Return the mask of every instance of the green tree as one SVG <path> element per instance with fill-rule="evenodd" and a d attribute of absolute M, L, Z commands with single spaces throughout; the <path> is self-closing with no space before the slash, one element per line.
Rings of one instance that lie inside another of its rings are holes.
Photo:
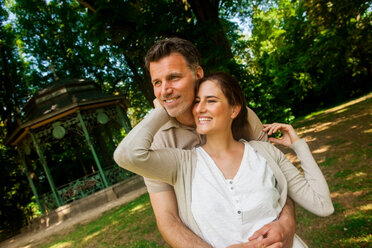
<path fill-rule="evenodd" d="M 2 105 L 0 109 L 0 163 L 2 166 L 2 172 L 0 176 L 0 194 L 1 198 L 0 207 L 0 240 L 13 234 L 23 226 L 26 222 L 26 217 L 29 213 L 27 207 L 31 200 L 31 196 L 27 181 L 23 174 L 22 169 L 14 148 L 5 146 L 3 142 L 8 132 L 13 130 L 16 126 L 21 116 L 20 106 L 27 96 L 27 79 L 24 75 L 26 68 L 24 61 L 19 57 L 16 44 L 18 41 L 15 36 L 11 24 L 7 23 L 8 15 L 5 9 L 4 1 L 0 1 L 0 79 L 1 83 L 0 98 Z"/>
<path fill-rule="evenodd" d="M 355 97 L 371 90 L 371 14 L 368 10 L 371 2 L 365 1 L 293 1 L 283 0 L 267 9 L 258 7 L 254 11 L 252 36 L 249 42 L 253 56 L 251 69 L 254 73 L 277 107 L 282 107 L 287 112 L 290 107 L 295 115 L 303 115 L 318 108 L 338 103 L 351 97 Z"/>

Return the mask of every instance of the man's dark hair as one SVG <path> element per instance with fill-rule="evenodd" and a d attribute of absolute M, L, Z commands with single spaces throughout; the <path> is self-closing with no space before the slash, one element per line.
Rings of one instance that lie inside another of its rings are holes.
<path fill-rule="evenodd" d="M 180 53 L 185 59 L 189 68 L 194 71 L 200 64 L 200 55 L 196 47 L 189 41 L 175 37 L 164 39 L 159 41 L 150 48 L 145 57 L 145 65 L 148 70 L 151 62 L 156 62 L 163 58 L 168 56 L 173 53 Z"/>
<path fill-rule="evenodd" d="M 232 122 L 232 126 L 231 127 L 234 139 L 239 141 L 242 138 L 249 141 L 248 136 L 249 126 L 247 116 L 248 118 L 248 112 L 246 106 L 246 100 L 243 94 L 243 92 L 238 82 L 234 77 L 227 73 L 223 72 L 217 72 L 198 80 L 197 81 L 195 87 L 195 95 L 197 95 L 201 84 L 207 81 L 212 81 L 218 84 L 221 90 L 227 99 L 230 106 L 241 106 L 241 109 L 239 113 Z"/>

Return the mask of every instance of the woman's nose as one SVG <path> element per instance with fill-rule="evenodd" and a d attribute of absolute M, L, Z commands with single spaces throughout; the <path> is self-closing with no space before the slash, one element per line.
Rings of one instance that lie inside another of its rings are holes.
<path fill-rule="evenodd" d="M 205 112 L 205 106 L 203 102 L 201 101 L 197 104 L 196 108 L 196 112 L 198 113 L 202 113 Z"/>

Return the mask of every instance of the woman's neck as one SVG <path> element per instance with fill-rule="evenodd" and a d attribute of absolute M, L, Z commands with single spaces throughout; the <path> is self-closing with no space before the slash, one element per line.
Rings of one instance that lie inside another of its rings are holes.
<path fill-rule="evenodd" d="M 240 167 L 242 160 L 244 152 L 244 144 L 235 140 L 231 132 L 229 134 L 207 135 L 207 142 L 202 148 L 207 152 L 221 172 L 226 179 L 233 179 L 237 173 Z"/>
<path fill-rule="evenodd" d="M 232 150 L 232 149 L 236 149 L 236 147 L 240 145 L 240 142 L 236 141 L 233 137 L 232 132 L 225 132 L 227 133 L 211 134 L 207 135 L 206 138 L 206 142 L 204 146 L 203 144 L 203 149 L 211 156 L 216 156 L 221 155 Z"/>

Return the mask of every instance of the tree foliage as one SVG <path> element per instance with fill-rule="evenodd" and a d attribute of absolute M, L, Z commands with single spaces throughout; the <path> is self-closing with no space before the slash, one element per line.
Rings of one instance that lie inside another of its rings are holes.
<path fill-rule="evenodd" d="M 272 94 L 273 99 L 277 105 L 291 107 L 296 115 L 302 115 L 319 108 L 340 102 L 346 99 L 360 95 L 371 89 L 371 66 L 372 38 L 371 13 L 367 10 L 372 6 L 370 1 L 286 1 L 282 0 L 279 4 L 268 9 L 257 9 L 254 14 L 252 36 L 249 41 L 254 56 L 252 69 L 261 82 L 266 85 L 265 89 Z"/>

